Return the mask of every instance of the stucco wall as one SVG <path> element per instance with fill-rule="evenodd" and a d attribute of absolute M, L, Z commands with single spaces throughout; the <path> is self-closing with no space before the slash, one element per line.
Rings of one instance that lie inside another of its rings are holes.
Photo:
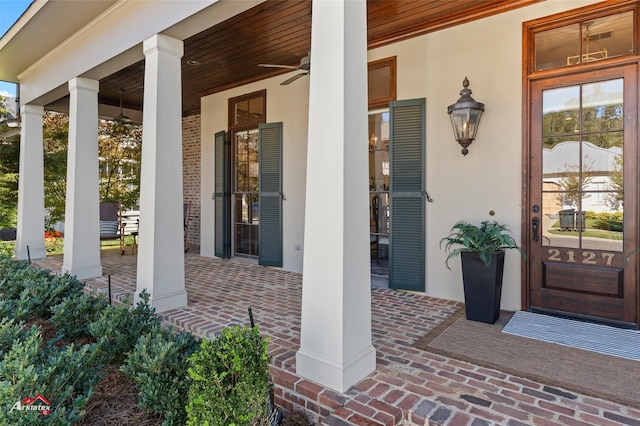
<path fill-rule="evenodd" d="M 202 174 L 201 178 L 202 186 L 201 255 L 213 256 L 214 214 L 213 187 L 214 134 L 219 131 L 228 129 L 228 99 L 237 96 L 265 89 L 267 93 L 267 123 L 283 122 L 283 192 L 285 196 L 283 203 L 283 269 L 298 272 L 302 271 L 304 220 L 304 211 L 306 172 L 306 149 L 308 113 L 308 77 L 304 77 L 285 87 L 279 84 L 293 73 L 211 95 L 201 99 L 201 123 L 202 139 L 201 154 Z"/>
<path fill-rule="evenodd" d="M 427 204 L 426 249 L 426 290 L 429 295 L 457 300 L 463 300 L 462 281 L 459 260 L 451 261 L 452 271 L 444 267 L 445 254 L 439 247 L 439 241 L 458 219 L 477 223 L 494 219 L 507 224 L 519 242 L 521 237 L 522 67 L 522 22 L 594 3 L 590 1 L 549 1 L 373 50 L 368 55 L 368 61 L 397 55 L 397 99 L 426 98 L 426 156 L 427 190 L 434 201 Z M 213 256 L 213 136 L 215 132 L 227 128 L 227 98 L 267 88 L 267 116 L 269 122 L 284 121 L 284 189 L 287 199 L 284 203 L 284 269 L 302 271 L 302 252 L 294 250 L 296 245 L 303 245 L 304 185 L 305 181 L 308 78 L 301 79 L 289 86 L 278 86 L 285 77 L 279 77 L 202 98 L 202 230 L 201 253 Z M 461 148 L 454 140 L 446 108 L 457 100 L 465 75 L 469 78 L 474 98 L 486 105 L 476 140 L 472 144 L 466 157 L 459 152 Z M 507 253 L 503 290 L 502 309 L 520 309 L 521 277 L 521 260 L 517 251 Z"/>
<path fill-rule="evenodd" d="M 427 190 L 434 201 L 427 204 L 426 251 L 426 291 L 429 295 L 463 301 L 462 281 L 459 259 L 450 262 L 451 270 L 446 269 L 444 262 L 446 255 L 439 247 L 439 242 L 457 220 L 463 220 L 478 223 L 484 220 L 496 220 L 507 224 L 517 239 L 521 241 L 522 139 L 522 23 L 531 20 L 587 5 L 595 1 L 549 1 L 380 48 L 369 52 L 369 61 L 397 55 L 397 86 L 398 99 L 426 97 L 426 156 Z M 454 138 L 446 108 L 458 99 L 464 77 L 469 77 L 473 97 L 486 105 L 476 140 L 469 146 L 469 155 L 463 156 Z M 502 308 L 516 310 L 521 308 L 521 257 L 515 250 L 507 253 L 503 286 Z"/>

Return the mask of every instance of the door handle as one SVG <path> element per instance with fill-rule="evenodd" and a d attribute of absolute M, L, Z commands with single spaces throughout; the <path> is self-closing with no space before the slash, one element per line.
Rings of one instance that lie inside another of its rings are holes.
<path fill-rule="evenodd" d="M 532 221 L 533 239 L 534 242 L 538 242 L 539 240 L 538 232 L 540 223 L 540 219 L 538 217 L 534 217 Z"/>

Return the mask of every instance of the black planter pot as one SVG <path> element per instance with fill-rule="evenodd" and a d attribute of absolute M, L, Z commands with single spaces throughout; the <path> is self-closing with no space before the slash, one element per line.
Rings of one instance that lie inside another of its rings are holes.
<path fill-rule="evenodd" d="M 478 253 L 472 252 L 462 252 L 461 256 L 465 299 L 466 319 L 491 324 L 495 323 L 499 316 L 504 264 L 504 252 L 500 252 L 493 255 L 491 262 L 488 267 L 480 258 Z"/>

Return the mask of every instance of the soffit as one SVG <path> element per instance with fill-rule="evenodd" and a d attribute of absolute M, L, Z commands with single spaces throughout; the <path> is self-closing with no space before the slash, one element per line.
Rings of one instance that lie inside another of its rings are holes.
<path fill-rule="evenodd" d="M 119 0 L 65 1 L 35 0 L 12 27 L 0 39 L 0 80 L 16 82 L 16 77 L 37 60 L 47 54 L 105 11 L 114 5 Z"/>
<path fill-rule="evenodd" d="M 185 116 L 200 113 L 200 97 L 217 92 L 291 71 L 284 69 L 258 67 L 259 63 L 298 65 L 301 58 L 307 54 L 311 45 L 311 0 L 268 0 L 262 3 L 194 35 L 184 39 L 184 55 L 182 61 L 182 109 Z M 373 48 L 536 3 L 543 0 L 367 0 L 368 46 Z M 118 106 L 120 101 L 120 90 L 124 91 L 122 103 L 125 108 L 141 110 L 143 94 L 144 64 L 142 60 L 100 80 L 99 102 L 108 105 Z M 97 0 L 90 2 L 55 2 L 73 5 L 84 13 L 84 19 L 76 18 L 75 11 L 67 10 L 68 16 L 74 16 L 73 24 L 67 31 L 70 35 L 78 30 L 82 21 L 97 16 L 116 1 Z M 42 54 L 51 49 L 53 41 L 47 41 L 44 46 L 38 44 L 37 48 Z M 37 36 L 46 40 L 46 24 L 42 21 L 43 29 Z M 32 48 L 32 44 L 25 39 L 21 44 L 22 48 Z M 60 23 L 65 12 L 55 11 Z M 198 64 L 189 65 L 193 60 Z"/>

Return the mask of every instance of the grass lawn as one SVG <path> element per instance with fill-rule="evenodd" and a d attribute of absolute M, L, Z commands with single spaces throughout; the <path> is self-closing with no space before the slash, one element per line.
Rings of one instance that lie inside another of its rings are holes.
<path fill-rule="evenodd" d="M 64 250 L 64 238 L 47 238 L 45 241 L 45 246 L 47 255 L 63 254 Z M 4 254 L 9 256 L 13 256 L 15 249 L 15 241 L 0 241 L 0 254 Z M 110 249 L 119 247 L 119 241 L 115 240 L 101 241 L 101 250 Z M 125 249 L 129 251 L 133 243 L 133 236 L 125 236 Z"/>
<path fill-rule="evenodd" d="M 586 229 L 582 231 L 582 237 L 590 237 L 614 240 L 623 240 L 623 232 L 612 231 L 601 229 L 604 221 L 592 219 L 586 219 Z M 553 224 L 551 229 L 548 232 L 555 235 L 578 236 L 579 232 L 575 230 L 568 231 L 560 230 L 560 221 L 558 220 Z"/>

